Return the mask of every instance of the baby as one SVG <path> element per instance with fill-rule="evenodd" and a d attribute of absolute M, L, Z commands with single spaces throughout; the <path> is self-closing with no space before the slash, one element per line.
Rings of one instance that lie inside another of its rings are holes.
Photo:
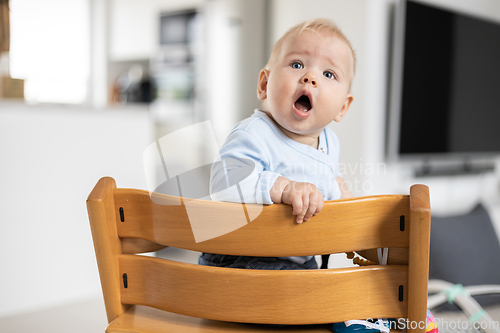
<path fill-rule="evenodd" d="M 214 200 L 223 201 L 268 204 L 282 203 L 291 205 L 298 224 L 321 212 L 324 201 L 351 197 L 339 172 L 339 142 L 335 134 L 326 126 L 333 121 L 339 122 L 343 119 L 353 100 L 350 89 L 355 70 L 355 55 L 349 41 L 334 23 L 325 19 L 314 19 L 293 27 L 275 44 L 268 63 L 260 73 L 257 88 L 258 98 L 263 101 L 261 110 L 255 110 L 253 115 L 236 125 L 220 150 L 220 161 L 212 166 L 211 181 L 211 193 Z M 318 268 L 313 256 L 272 258 L 228 256 L 203 253 L 200 257 L 199 264 L 238 268 L 269 269 L 305 269 Z M 237 191 L 229 190 L 232 185 L 237 185 Z"/>

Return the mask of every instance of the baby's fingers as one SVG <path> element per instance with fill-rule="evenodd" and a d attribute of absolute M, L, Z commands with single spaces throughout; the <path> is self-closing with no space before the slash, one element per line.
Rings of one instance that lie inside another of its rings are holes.
<path fill-rule="evenodd" d="M 291 204 L 293 209 L 292 210 L 292 214 L 295 215 L 299 216 L 302 214 L 304 207 L 303 201 L 301 196 L 295 196 L 292 200 Z"/>
<path fill-rule="evenodd" d="M 309 205 L 306 213 L 304 217 L 304 221 L 306 221 L 310 219 L 315 213 L 317 209 L 318 205 L 318 196 L 317 192 L 312 192 L 309 196 Z"/>
<path fill-rule="evenodd" d="M 314 215 L 317 215 L 322 209 L 324 205 L 324 198 L 322 194 L 320 192 L 320 195 L 318 195 L 318 204 L 316 208 L 316 212 L 315 210 Z"/>
<path fill-rule="evenodd" d="M 296 220 L 297 223 L 302 223 L 304 220 L 304 218 L 308 210 L 309 204 L 309 196 L 305 195 L 301 197 L 301 205 L 299 205 L 303 208 L 299 211 L 297 208 L 298 214 Z"/>

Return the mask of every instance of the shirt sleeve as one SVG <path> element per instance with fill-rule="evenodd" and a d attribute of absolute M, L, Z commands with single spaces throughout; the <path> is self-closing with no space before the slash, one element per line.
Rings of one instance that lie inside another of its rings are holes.
<path fill-rule="evenodd" d="M 343 177 L 342 169 L 343 169 L 339 162 L 340 152 L 340 145 L 339 140 L 336 134 L 330 128 L 326 128 L 326 132 L 327 140 L 329 148 L 329 155 L 333 156 L 334 161 L 334 165 L 336 174 L 336 177 Z"/>
<path fill-rule="evenodd" d="M 210 185 L 211 198 L 216 201 L 223 201 L 244 203 L 273 204 L 270 195 L 270 191 L 274 183 L 281 174 L 269 171 L 269 160 L 266 155 L 266 150 L 248 133 L 242 130 L 237 130 L 230 134 L 230 135 L 221 149 L 218 158 L 214 163 L 211 170 Z"/>

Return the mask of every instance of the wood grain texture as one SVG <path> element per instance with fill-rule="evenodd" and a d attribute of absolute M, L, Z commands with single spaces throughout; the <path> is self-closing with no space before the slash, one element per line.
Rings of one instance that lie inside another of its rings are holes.
<path fill-rule="evenodd" d="M 98 267 L 106 310 L 108 322 L 110 322 L 126 310 L 129 306 L 121 304 L 120 295 L 119 265 L 118 256 L 122 253 L 121 246 L 121 242 L 117 234 L 116 221 L 114 214 L 114 192 L 116 184 L 113 178 L 106 177 L 100 179 L 88 197 L 87 202 L 87 207 Z"/>
<path fill-rule="evenodd" d="M 408 304 L 406 294 L 402 303 L 398 300 L 400 284 L 407 290 L 408 276 L 408 267 L 402 265 L 376 266 L 328 270 L 301 270 L 275 271 L 236 269 L 195 265 L 148 257 L 141 257 L 130 255 L 120 255 L 120 277 L 127 273 L 127 289 L 121 284 L 122 303 L 145 305 L 180 314 L 210 319 L 237 322 L 280 324 L 317 324 L 339 322 L 351 319 L 387 317 L 395 318 L 406 317 Z"/>
<path fill-rule="evenodd" d="M 404 248 L 409 246 L 408 229 L 400 231 L 400 215 L 409 216 L 409 197 L 402 195 L 365 197 L 326 202 L 322 211 L 305 223 L 299 224 L 295 223 L 295 218 L 291 213 L 291 206 L 282 204 L 265 206 L 259 216 L 254 220 L 240 228 L 212 239 L 196 243 L 184 203 L 179 206 L 179 198 L 164 196 L 164 201 L 170 203 L 162 205 L 152 202 L 147 191 L 128 189 L 116 189 L 115 194 L 117 224 L 119 237 L 135 237 L 149 240 L 156 243 L 195 251 L 237 255 L 270 256 L 297 256 L 335 253 L 385 247 Z M 231 224 L 233 219 L 228 212 L 224 221 L 220 221 L 220 211 L 232 212 L 242 208 L 240 204 L 194 200 L 190 199 L 190 207 L 196 207 L 199 215 L 204 217 L 208 229 L 212 228 L 211 217 L 217 215 L 218 225 Z M 124 209 L 125 222 L 119 222 L 119 207 Z M 252 210 L 252 205 L 246 205 L 248 210 Z"/>
<path fill-rule="evenodd" d="M 134 305 L 122 315 L 113 321 L 106 330 L 107 333 L 197 333 L 242 332 L 251 333 L 287 332 L 292 333 L 331 333 L 331 324 L 281 327 L 272 327 L 263 325 L 245 324 L 217 321 L 175 314 L 144 306 L 140 306 Z"/>
<path fill-rule="evenodd" d="M 409 321 L 419 323 L 426 321 L 429 263 L 431 214 L 430 209 L 429 190 L 427 186 L 421 185 L 415 185 L 410 188 L 410 220 L 409 227 L 410 231 L 409 264 L 409 274 L 408 278 L 409 288 L 409 294 L 408 317 Z M 415 329 L 408 328 L 408 333 L 424 333 L 426 328 L 419 328 L 417 324 Z"/>
<path fill-rule="evenodd" d="M 152 252 L 158 251 L 167 247 L 150 241 L 138 238 L 121 238 L 122 248 L 122 254 L 136 254 Z"/>
<path fill-rule="evenodd" d="M 323 211 L 306 223 L 296 224 L 289 205 L 272 205 L 261 208 L 253 205 L 245 205 L 246 213 L 258 217 L 242 227 L 209 240 L 196 243 L 187 210 L 194 208 L 207 224 L 207 233 L 212 232 L 213 222 L 232 227 L 231 212 L 243 211 L 240 204 L 211 202 L 159 195 L 152 201 L 147 191 L 128 189 L 117 189 L 113 179 L 105 177 L 99 181 L 87 200 L 87 204 L 109 324 L 107 332 L 262 332 L 282 330 L 274 327 L 216 321 L 221 320 L 258 323 L 283 324 L 328 323 L 372 317 L 405 317 L 414 322 L 425 321 L 426 311 L 430 231 L 430 210 L 428 187 L 420 185 L 412 186 L 409 196 L 373 196 L 326 202 Z M 232 269 L 194 265 L 148 257 L 123 254 L 153 251 L 163 246 L 173 246 L 190 250 L 237 255 L 284 256 L 319 254 L 353 251 L 370 256 L 374 256 L 374 248 L 389 247 L 389 262 L 398 265 L 376 266 L 331 270 L 274 271 Z M 286 328 L 286 332 L 328 332 L 330 325 Z M 404 286 L 404 302 L 399 302 L 399 285 Z M 400 216 L 405 216 L 406 224 L 404 231 L 400 230 Z M 409 333 L 423 333 L 426 329 L 409 329 Z M 123 276 L 127 273 L 127 289 L 123 283 Z"/>

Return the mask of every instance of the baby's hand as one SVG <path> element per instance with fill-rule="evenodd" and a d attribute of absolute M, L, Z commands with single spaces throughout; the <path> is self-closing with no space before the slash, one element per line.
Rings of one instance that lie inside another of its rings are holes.
<path fill-rule="evenodd" d="M 301 223 L 310 219 L 314 215 L 318 214 L 321 210 L 323 208 L 324 200 L 323 196 L 316 186 L 310 183 L 292 181 L 283 189 L 281 201 L 284 203 L 292 205 L 293 209 L 292 214 L 297 215 L 296 222 Z"/>

